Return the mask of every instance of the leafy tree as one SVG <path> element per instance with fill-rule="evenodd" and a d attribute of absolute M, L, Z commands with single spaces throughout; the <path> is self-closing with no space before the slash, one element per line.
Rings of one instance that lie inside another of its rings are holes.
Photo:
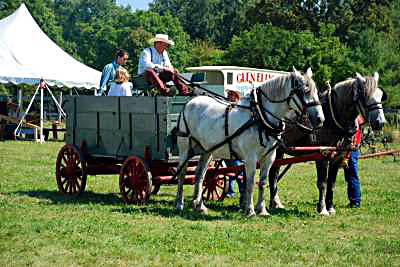
<path fill-rule="evenodd" d="M 242 32 L 239 36 L 234 37 L 230 46 L 227 50 L 225 56 L 225 63 L 241 66 L 279 70 L 290 71 L 293 65 L 299 70 L 304 70 L 308 67 L 312 67 L 314 74 L 314 78 L 319 88 L 324 88 L 324 81 L 329 80 L 335 82 L 340 80 L 350 73 L 349 69 L 351 69 L 348 56 L 349 50 L 341 44 L 338 38 L 332 37 L 334 26 L 325 26 L 323 33 L 319 37 L 307 31 L 296 33 L 281 29 L 268 24 L 266 25 L 256 25 L 249 31 Z"/>
<path fill-rule="evenodd" d="M 155 0 L 150 6 L 150 10 L 158 13 L 162 16 L 169 13 L 179 19 L 185 31 L 189 34 L 192 39 L 197 39 L 210 41 L 221 47 L 225 47 L 229 44 L 231 39 L 234 34 L 239 34 L 242 27 L 245 16 L 244 16 L 248 0 L 198 0 L 194 1 L 180 0 Z"/>
<path fill-rule="evenodd" d="M 207 41 L 196 41 L 192 50 L 192 58 L 190 62 L 191 66 L 215 65 L 221 65 L 224 51 L 216 48 L 211 44 Z"/>
<path fill-rule="evenodd" d="M 311 0 L 252 0 L 251 4 L 246 13 L 246 19 L 250 24 L 261 23 L 270 23 L 275 26 L 297 31 L 309 30 L 317 34 L 320 30 L 320 24 L 333 24 L 336 26 L 335 35 L 340 37 L 341 41 L 348 43 L 352 45 L 357 45 L 351 41 L 354 36 L 368 25 L 378 31 L 391 31 L 392 29 L 390 18 L 390 7 L 391 1 L 385 0 L 373 0 L 369 1 L 359 0 L 323 0 L 319 1 Z"/>

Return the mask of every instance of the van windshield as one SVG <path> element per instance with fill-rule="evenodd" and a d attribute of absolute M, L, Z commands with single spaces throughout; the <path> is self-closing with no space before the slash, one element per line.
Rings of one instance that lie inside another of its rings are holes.
<path fill-rule="evenodd" d="M 208 84 L 223 85 L 224 83 L 224 76 L 222 72 L 218 71 L 210 71 L 206 72 L 198 72 L 193 74 L 191 80 L 191 82 L 199 82 Z"/>

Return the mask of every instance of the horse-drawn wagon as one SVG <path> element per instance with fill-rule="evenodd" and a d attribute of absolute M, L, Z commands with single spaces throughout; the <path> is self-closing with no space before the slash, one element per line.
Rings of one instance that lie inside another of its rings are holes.
<path fill-rule="evenodd" d="M 119 182 L 121 195 L 126 203 L 145 203 L 149 198 L 151 193 L 157 193 L 162 184 L 172 184 L 176 183 L 174 176 L 178 162 L 176 142 L 176 137 L 173 133 L 180 112 L 190 97 L 179 96 L 173 97 L 153 97 L 149 96 L 131 97 L 68 96 L 66 100 L 65 109 L 68 115 L 66 122 L 66 143 L 59 152 L 56 164 L 56 178 L 59 191 L 67 195 L 77 196 L 84 192 L 88 175 L 94 175 L 119 174 Z M 235 169 L 220 168 L 222 162 L 218 162 L 208 169 L 204 186 L 204 198 L 209 199 L 223 199 L 225 195 L 226 174 L 230 175 Z M 191 163 L 185 178 L 185 183 L 194 184 L 194 159 Z"/>
<path fill-rule="evenodd" d="M 56 164 L 56 178 L 59 191 L 67 195 L 77 196 L 84 192 L 89 175 L 119 175 L 119 182 L 121 194 L 126 203 L 145 203 L 152 193 L 157 193 L 161 185 L 178 183 L 174 178 L 178 163 L 178 154 L 175 135 L 173 131 L 177 124 L 179 114 L 190 97 L 178 96 L 173 97 L 151 96 L 117 97 L 73 96 L 68 96 L 65 100 L 65 109 L 68 116 L 66 120 L 66 143 L 59 152 Z M 194 69 L 195 73 L 191 82 L 197 82 L 201 88 L 219 95 L 223 96 L 225 87 L 237 84 L 231 78 L 235 75 L 246 73 L 250 78 L 239 80 L 238 83 L 245 84 L 257 75 L 265 80 L 285 73 L 281 72 L 235 67 L 204 67 L 200 69 Z M 243 166 L 225 167 L 222 160 L 216 160 L 207 170 L 204 182 L 203 196 L 207 200 L 223 200 L 226 192 L 226 181 L 228 176 L 236 176 L 243 171 Z M 189 161 L 184 183 L 191 184 L 195 182 L 194 172 L 197 159 Z M 135 88 L 135 92 L 139 89 L 146 89 L 144 84 L 138 84 L 139 88 Z"/>

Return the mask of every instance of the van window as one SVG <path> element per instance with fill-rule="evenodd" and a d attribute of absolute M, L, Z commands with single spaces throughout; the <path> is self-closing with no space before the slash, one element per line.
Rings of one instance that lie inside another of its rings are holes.
<path fill-rule="evenodd" d="M 228 72 L 227 75 L 227 84 L 230 85 L 233 83 L 233 73 L 232 72 Z"/>
<path fill-rule="evenodd" d="M 205 81 L 205 74 L 204 72 L 200 72 L 198 73 L 194 73 L 191 78 L 191 82 L 201 82 Z"/>
<path fill-rule="evenodd" d="M 206 82 L 209 84 L 218 84 L 223 85 L 224 83 L 224 76 L 222 72 L 218 71 L 211 71 L 207 72 Z"/>

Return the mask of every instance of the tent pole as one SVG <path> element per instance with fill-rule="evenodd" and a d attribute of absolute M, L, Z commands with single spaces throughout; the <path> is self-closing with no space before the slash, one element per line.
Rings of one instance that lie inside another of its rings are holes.
<path fill-rule="evenodd" d="M 41 95 L 40 114 L 40 143 L 43 144 L 44 142 L 43 128 L 44 114 L 44 103 L 43 105 L 44 92 L 45 84 L 44 86 L 44 81 L 43 78 L 40 82 Z"/>
<path fill-rule="evenodd" d="M 18 88 L 18 112 L 17 110 L 18 118 L 19 118 L 23 108 L 22 99 L 22 89 L 20 88 Z"/>
<path fill-rule="evenodd" d="M 18 125 L 14 131 L 15 136 L 19 136 L 19 132 L 18 131 L 22 124 L 31 107 L 36 96 L 40 87 L 40 85 L 38 85 L 33 96 L 32 97 L 32 98 L 27 108 L 20 121 Z"/>
<path fill-rule="evenodd" d="M 45 87 L 48 91 L 52 98 L 58 109 L 58 110 L 65 119 L 66 115 L 60 104 L 60 102 L 59 104 L 56 98 L 55 98 L 50 89 L 44 81 L 45 84 L 44 85 Z"/>
<path fill-rule="evenodd" d="M 63 91 L 60 91 L 59 102 L 60 103 L 62 103 L 63 99 Z M 61 116 L 61 112 L 59 109 L 59 114 L 58 121 L 61 122 L 62 114 Z"/>

